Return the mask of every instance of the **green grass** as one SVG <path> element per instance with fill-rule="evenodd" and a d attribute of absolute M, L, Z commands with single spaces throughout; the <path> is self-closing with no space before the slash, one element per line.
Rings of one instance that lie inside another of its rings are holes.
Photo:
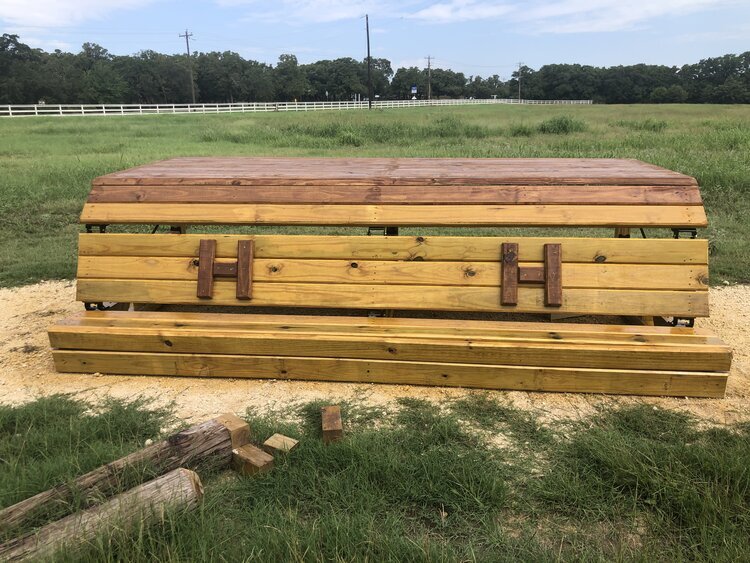
<path fill-rule="evenodd" d="M 636 158 L 695 176 L 701 185 L 711 227 L 703 234 L 712 241 L 712 280 L 749 281 L 750 275 L 750 110 L 749 106 L 673 105 L 593 106 L 574 107 L 534 106 L 487 106 L 341 112 L 206 115 L 180 116 L 28 118 L 1 120 L 3 139 L 0 156 L 0 286 L 11 286 L 46 279 L 75 277 L 77 218 L 88 191 L 92 177 L 159 159 L 195 155 L 505 157 L 605 157 Z"/>
<path fill-rule="evenodd" d="M 231 473 L 202 473 L 207 496 L 197 511 L 168 513 L 163 523 L 130 531 L 116 531 L 79 551 L 64 552 L 59 560 L 136 561 L 323 561 L 426 561 L 691 560 L 732 561 L 745 559 L 750 549 L 750 425 L 704 428 L 685 415 L 644 405 L 605 410 L 579 423 L 540 423 L 533 414 L 514 409 L 495 394 L 475 393 L 456 401 L 436 405 L 416 399 L 403 399 L 389 409 L 367 406 L 358 401 L 341 404 L 347 432 L 343 441 L 325 447 L 320 440 L 320 403 L 292 404 L 263 416 L 248 415 L 255 442 L 279 431 L 301 440 L 299 447 L 287 456 L 277 456 L 273 472 L 257 477 L 239 477 Z M 0 414 L 0 507 L 128 451 L 156 433 L 166 414 L 143 403 L 109 403 L 99 408 L 59 396 L 15 408 L 3 407 Z"/>

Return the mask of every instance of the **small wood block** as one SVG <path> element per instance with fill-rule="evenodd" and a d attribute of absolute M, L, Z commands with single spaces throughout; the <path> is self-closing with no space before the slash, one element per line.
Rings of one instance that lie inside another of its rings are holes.
<path fill-rule="evenodd" d="M 503 243 L 501 246 L 501 305 L 517 305 L 519 271 L 518 273 L 518 243 Z"/>
<path fill-rule="evenodd" d="M 545 281 L 545 305 L 550 306 L 558 307 L 562 306 L 562 253 L 560 244 L 545 244 L 544 249 L 545 267 L 544 265 Z"/>
<path fill-rule="evenodd" d="M 239 417 L 231 413 L 226 413 L 216 418 L 215 421 L 225 426 L 229 432 L 231 437 L 231 445 L 233 449 L 238 448 L 247 444 L 250 442 L 250 428 L 248 423 Z"/>
<path fill-rule="evenodd" d="M 343 427 L 340 407 L 336 405 L 337 406 L 326 406 L 321 409 L 322 425 L 323 440 L 326 444 L 343 439 Z"/>
<path fill-rule="evenodd" d="M 237 277 L 237 266 L 236 262 L 230 263 L 223 263 L 217 262 L 214 263 L 213 272 L 214 277 Z"/>
<path fill-rule="evenodd" d="M 216 251 L 216 241 L 212 239 L 202 239 L 199 245 L 199 265 L 197 287 L 197 298 L 211 299 L 213 295 L 214 271 L 214 266 Z"/>
<path fill-rule="evenodd" d="M 296 447 L 299 442 L 292 438 L 276 433 L 266 440 L 263 444 L 263 449 L 270 454 L 288 453 Z"/>
<path fill-rule="evenodd" d="M 250 240 L 239 240 L 238 245 L 236 268 L 237 283 L 236 281 L 236 296 L 238 300 L 250 300 L 252 296 L 252 274 L 254 247 L 254 241 Z"/>
<path fill-rule="evenodd" d="M 530 283 L 543 283 L 545 280 L 545 271 L 544 267 L 526 267 L 519 269 L 519 282 Z"/>
<path fill-rule="evenodd" d="M 274 465 L 274 458 L 264 451 L 251 444 L 247 444 L 232 450 L 232 468 L 243 475 L 251 475 L 263 473 L 271 470 Z"/>

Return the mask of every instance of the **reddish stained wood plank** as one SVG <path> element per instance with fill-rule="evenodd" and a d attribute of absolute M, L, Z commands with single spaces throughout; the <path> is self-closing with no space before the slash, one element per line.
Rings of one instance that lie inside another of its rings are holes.
<path fill-rule="evenodd" d="M 236 295 L 238 300 L 249 300 L 252 296 L 252 272 L 253 264 L 254 244 L 252 240 L 238 240 L 237 263 L 236 262 L 237 273 L 237 284 Z"/>
<path fill-rule="evenodd" d="M 330 406 L 321 407 L 322 436 L 324 443 L 328 444 L 343 439 L 343 427 L 340 406 L 336 405 L 332 405 Z"/>
<path fill-rule="evenodd" d="M 636 186 L 567 186 L 563 185 L 477 186 L 434 187 L 428 186 L 363 186 L 359 185 L 337 186 L 201 186 L 197 185 L 157 186 L 98 185 L 93 187 L 88 198 L 88 203 L 167 203 L 171 202 L 204 203 L 316 203 L 339 204 L 374 203 L 403 204 L 438 203 L 551 204 L 687 205 L 702 205 L 702 200 L 697 186 L 664 186 L 658 185 Z"/>
<path fill-rule="evenodd" d="M 544 244 L 545 263 L 544 267 L 545 285 L 545 304 L 548 306 L 561 307 L 563 302 L 562 291 L 562 250 L 560 244 Z"/>
<path fill-rule="evenodd" d="M 93 185 L 206 185 L 267 185 L 275 182 L 284 185 L 325 184 L 402 185 L 414 183 L 420 185 L 533 184 L 607 184 L 635 185 L 642 184 L 695 186 L 695 180 L 688 176 L 635 160 L 605 159 L 440 159 L 406 158 L 400 159 L 366 158 L 345 159 L 301 158 L 202 157 L 198 158 L 179 158 L 153 163 L 100 177 L 94 180 Z"/>
<path fill-rule="evenodd" d="M 197 297 L 210 299 L 213 295 L 214 273 L 214 265 L 216 253 L 216 240 L 200 240 L 199 253 L 199 266 L 197 286 Z"/>
<path fill-rule="evenodd" d="M 518 243 L 505 243 L 501 244 L 501 305 L 516 305 L 518 298 L 518 273 L 519 269 L 518 264 Z"/>

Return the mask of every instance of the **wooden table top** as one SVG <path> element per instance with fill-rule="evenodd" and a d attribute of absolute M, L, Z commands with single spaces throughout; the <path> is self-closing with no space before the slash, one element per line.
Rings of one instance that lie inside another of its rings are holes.
<path fill-rule="evenodd" d="M 81 217 L 82 223 L 95 224 L 123 223 L 208 224 L 435 226 L 705 226 L 706 218 L 697 182 L 688 176 L 636 160 L 604 159 L 446 159 L 408 158 L 294 158 L 201 157 L 169 159 L 96 178 Z"/>
<path fill-rule="evenodd" d="M 450 158 L 279 158 L 257 157 L 183 157 L 161 161 L 102 176 L 94 180 L 93 185 L 275 185 L 340 185 L 345 184 L 368 185 L 495 185 L 522 184 L 543 185 L 548 184 L 571 185 L 652 185 L 695 186 L 695 180 L 688 176 L 637 160 L 615 159 L 544 158 L 482 159 Z"/>

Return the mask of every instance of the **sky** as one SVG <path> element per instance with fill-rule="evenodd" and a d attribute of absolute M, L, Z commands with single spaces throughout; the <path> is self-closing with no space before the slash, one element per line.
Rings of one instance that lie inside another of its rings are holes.
<path fill-rule="evenodd" d="M 364 14 L 369 14 L 372 56 L 390 59 L 394 69 L 403 66 L 426 67 L 428 55 L 434 58 L 433 65 L 475 75 L 509 77 L 519 62 L 536 69 L 545 64 L 568 63 L 609 66 L 643 63 L 681 66 L 705 58 L 750 50 L 750 0 L 438 0 L 182 0 L 0 0 L 0 31 L 18 34 L 23 42 L 50 51 L 56 49 L 77 52 L 83 42 L 96 42 L 118 56 L 148 49 L 171 54 L 185 51 L 185 41 L 178 36 L 190 30 L 192 51 L 236 51 L 244 57 L 274 64 L 281 53 L 294 53 L 301 63 L 344 57 L 363 59 L 366 55 Z"/>

